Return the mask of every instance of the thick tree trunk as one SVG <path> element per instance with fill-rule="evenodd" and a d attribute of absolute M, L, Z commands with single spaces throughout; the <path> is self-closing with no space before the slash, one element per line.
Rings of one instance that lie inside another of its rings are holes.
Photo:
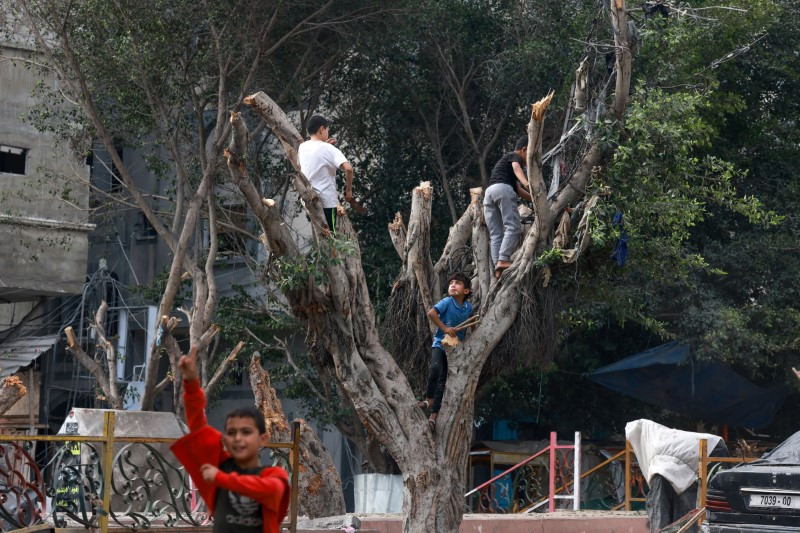
<path fill-rule="evenodd" d="M 315 430 L 300 418 L 301 429 L 300 440 L 299 492 L 299 512 L 313 518 L 345 514 L 345 504 L 340 477 L 336 471 L 332 458 L 320 440 Z M 271 385 L 268 372 L 261 366 L 259 352 L 255 352 L 251 360 L 249 368 L 251 385 L 256 399 L 256 406 L 264 415 L 267 427 L 267 439 L 276 442 L 287 442 L 291 440 L 291 432 L 280 401 Z M 288 461 L 288 452 L 275 449 L 274 454 L 281 456 Z"/>
<path fill-rule="evenodd" d="M 26 388 L 18 377 L 14 376 L 9 376 L 0 380 L 0 415 L 2 415 L 21 399 L 27 392 Z"/>

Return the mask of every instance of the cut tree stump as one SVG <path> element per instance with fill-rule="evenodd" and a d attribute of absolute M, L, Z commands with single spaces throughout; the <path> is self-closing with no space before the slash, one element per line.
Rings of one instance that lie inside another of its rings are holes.
<path fill-rule="evenodd" d="M 20 379 L 16 376 L 9 376 L 0 380 L 0 415 L 2 415 L 21 399 L 27 392 L 27 390 Z"/>
<path fill-rule="evenodd" d="M 299 514 L 315 518 L 328 516 L 343 515 L 346 510 L 340 477 L 334 465 L 332 457 L 319 438 L 315 430 L 302 419 L 298 419 L 300 427 L 299 493 L 300 497 L 298 506 Z M 251 359 L 249 368 L 251 385 L 256 399 L 256 406 L 265 417 L 267 438 L 273 442 L 289 442 L 291 438 L 290 426 L 275 391 L 271 386 L 269 373 L 260 365 L 260 356 L 257 351 Z M 282 455 L 288 460 L 288 450 L 273 450 L 273 454 Z"/>

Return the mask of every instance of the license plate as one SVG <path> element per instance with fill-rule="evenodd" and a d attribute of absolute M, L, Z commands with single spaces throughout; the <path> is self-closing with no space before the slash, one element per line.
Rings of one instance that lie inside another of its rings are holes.
<path fill-rule="evenodd" d="M 755 493 L 749 495 L 749 507 L 768 508 L 796 509 L 800 509 L 800 493 L 795 494 L 777 493 Z"/>

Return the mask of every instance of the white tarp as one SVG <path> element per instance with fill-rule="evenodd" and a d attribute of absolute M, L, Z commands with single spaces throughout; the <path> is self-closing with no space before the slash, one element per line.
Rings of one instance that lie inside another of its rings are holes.
<path fill-rule="evenodd" d="M 654 475 L 659 474 L 669 481 L 677 494 L 681 494 L 696 480 L 699 467 L 699 439 L 708 439 L 707 447 L 709 454 L 717 445 L 722 438 L 713 434 L 683 431 L 669 428 L 646 419 L 641 419 L 627 423 L 625 430 L 626 437 L 630 442 L 644 476 L 649 483 Z"/>
<path fill-rule="evenodd" d="M 403 491 L 402 475 L 374 474 L 360 474 L 354 476 L 354 492 L 355 500 L 354 505 L 356 513 L 402 513 Z"/>

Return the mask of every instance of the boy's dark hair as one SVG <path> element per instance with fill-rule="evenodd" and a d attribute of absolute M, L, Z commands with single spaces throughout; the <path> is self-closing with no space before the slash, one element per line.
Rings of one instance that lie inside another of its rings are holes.
<path fill-rule="evenodd" d="M 464 286 L 465 289 L 470 289 L 470 293 L 465 295 L 465 299 L 468 299 L 471 295 L 471 279 L 462 272 L 455 272 L 450 275 L 447 281 L 448 285 L 453 280 L 461 282 Z"/>
<path fill-rule="evenodd" d="M 514 150 L 517 151 L 528 146 L 528 135 L 523 135 L 518 138 L 515 144 L 515 146 Z"/>
<path fill-rule="evenodd" d="M 226 415 L 225 426 L 227 426 L 227 421 L 231 418 L 249 418 L 253 419 L 260 435 L 266 434 L 266 425 L 264 416 L 255 406 L 247 406 L 245 407 L 239 407 L 232 410 Z"/>
<path fill-rule="evenodd" d="M 307 129 L 308 133 L 312 135 L 317 133 L 321 127 L 329 127 L 329 121 L 324 117 L 320 115 L 313 115 L 308 121 L 307 125 Z"/>

